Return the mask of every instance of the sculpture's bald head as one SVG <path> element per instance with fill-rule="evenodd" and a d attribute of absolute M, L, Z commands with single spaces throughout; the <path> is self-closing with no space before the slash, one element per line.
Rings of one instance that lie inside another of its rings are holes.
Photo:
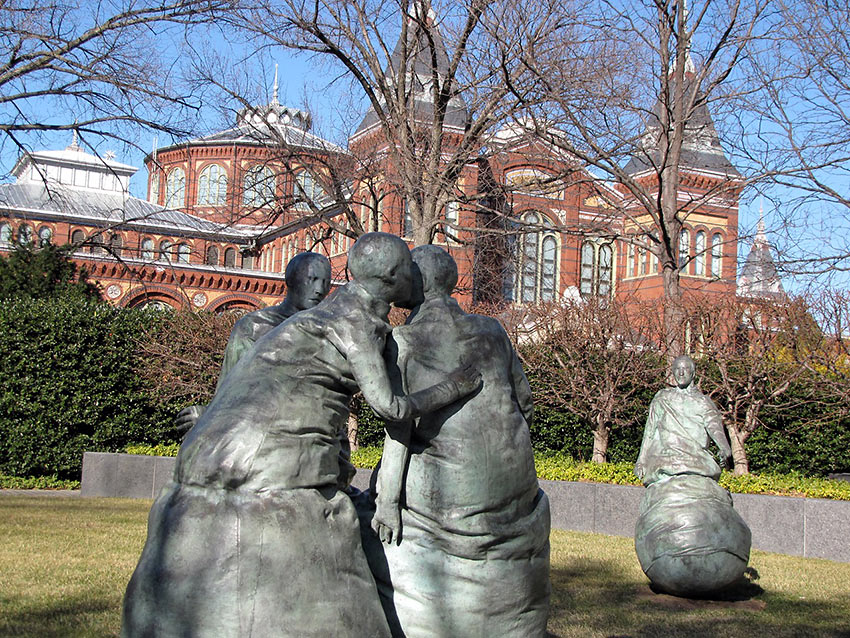
<path fill-rule="evenodd" d="M 313 307 L 323 300 L 329 292 L 331 277 L 331 268 L 329 260 L 323 255 L 312 252 L 304 252 L 296 255 L 288 262 L 285 272 L 285 278 L 287 289 L 287 301 L 298 310 L 302 310 Z"/>
<path fill-rule="evenodd" d="M 388 302 L 404 301 L 410 295 L 411 277 L 411 255 L 406 243 L 397 236 L 386 233 L 375 232 L 362 235 L 349 250 L 348 267 L 353 279 L 361 284 L 374 295 Z"/>
<path fill-rule="evenodd" d="M 411 251 L 411 255 L 421 274 L 423 290 L 426 296 L 430 294 L 441 294 L 450 295 L 458 282 L 458 271 L 456 262 L 447 251 L 437 246 L 431 245 L 417 246 Z"/>

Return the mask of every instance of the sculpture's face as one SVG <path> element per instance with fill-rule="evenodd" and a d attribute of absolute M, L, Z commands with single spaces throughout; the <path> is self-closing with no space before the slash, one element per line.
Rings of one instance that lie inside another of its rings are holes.
<path fill-rule="evenodd" d="M 677 359 L 673 364 L 672 369 L 672 373 L 678 387 L 683 389 L 689 386 L 694 377 L 695 371 L 693 364 L 688 359 Z"/>
<path fill-rule="evenodd" d="M 296 285 L 291 288 L 289 295 L 293 304 L 298 310 L 302 310 L 314 307 L 326 297 L 330 289 L 330 270 L 327 263 L 317 259 L 308 262 L 300 271 L 296 280 Z"/>
<path fill-rule="evenodd" d="M 397 259 L 390 269 L 385 280 L 388 286 L 386 301 L 407 307 L 412 295 L 412 283 L 413 275 L 412 270 L 413 264 L 409 252 L 400 252 Z"/>
<path fill-rule="evenodd" d="M 412 309 L 424 302 L 423 277 L 417 264 L 414 261 L 411 265 L 411 284 L 409 288 L 409 293 L 407 299 L 396 303 L 397 306 L 408 309 Z"/>

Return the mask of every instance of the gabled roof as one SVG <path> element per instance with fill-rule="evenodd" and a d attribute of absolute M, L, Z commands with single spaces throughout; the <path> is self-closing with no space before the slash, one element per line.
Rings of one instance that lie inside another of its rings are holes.
<path fill-rule="evenodd" d="M 429 88 L 431 84 L 433 70 L 431 56 L 431 47 L 428 36 L 432 38 L 438 74 L 442 82 L 449 70 L 449 58 L 441 35 L 434 21 L 434 17 L 431 13 L 426 19 L 431 27 L 428 31 L 412 19 L 409 23 L 407 34 L 409 54 L 406 60 L 404 56 L 404 38 L 400 36 L 387 65 L 384 74 L 392 84 L 400 72 L 410 73 L 409 81 L 413 90 L 413 105 L 415 120 L 419 123 L 429 124 L 433 121 L 434 105 Z M 465 130 L 470 120 L 468 108 L 462 97 L 456 96 L 449 100 L 444 121 L 446 127 Z M 351 138 L 357 137 L 376 126 L 380 122 L 374 107 L 370 106 L 366 114 Z"/>
<path fill-rule="evenodd" d="M 729 178 L 738 177 L 740 173 L 725 155 L 704 95 L 699 90 L 696 95 L 694 109 L 685 126 L 685 136 L 681 154 L 680 167 L 722 174 Z M 642 148 L 634 154 L 625 167 L 625 171 L 630 174 L 636 174 L 649 170 L 655 170 L 663 166 L 664 159 L 663 152 L 658 146 L 663 110 L 667 107 L 659 96 L 646 123 L 646 130 L 641 144 Z M 689 94 L 693 87 L 694 75 L 691 71 L 685 73 L 685 95 Z M 671 91 L 675 90 L 671 83 Z"/>

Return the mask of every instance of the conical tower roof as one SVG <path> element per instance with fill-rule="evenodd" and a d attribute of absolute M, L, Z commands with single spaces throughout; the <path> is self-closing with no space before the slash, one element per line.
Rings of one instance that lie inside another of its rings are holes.
<path fill-rule="evenodd" d="M 698 88 L 693 110 L 686 124 L 680 162 L 680 168 L 719 173 L 728 178 L 737 177 L 741 175 L 725 155 L 704 95 Z M 664 154 L 659 144 L 662 116 L 665 109 L 673 106 L 665 103 L 660 95 L 648 118 L 640 150 L 633 155 L 624 169 L 630 174 L 635 174 L 650 170 L 655 170 L 664 165 Z M 689 95 L 696 80 L 692 62 L 688 56 L 686 71 L 684 75 L 684 94 Z M 670 89 L 675 95 L 675 85 L 671 83 Z"/>
<path fill-rule="evenodd" d="M 383 74 L 393 83 L 400 72 L 409 74 L 409 81 L 413 96 L 413 115 L 417 123 L 430 124 L 433 118 L 434 106 L 431 92 L 432 72 L 432 52 L 429 36 L 433 43 L 438 75 L 442 81 L 448 72 L 449 66 L 449 57 L 439 30 L 435 24 L 433 12 L 429 10 L 426 20 L 427 28 L 411 19 L 408 24 L 407 35 L 407 55 L 405 56 L 404 35 L 400 36 Z M 445 118 L 445 127 L 457 129 L 461 132 L 467 128 L 470 117 L 466 102 L 459 96 L 455 96 L 449 101 Z M 374 107 L 371 106 L 351 138 L 356 138 L 379 126 L 379 119 Z"/>
<path fill-rule="evenodd" d="M 772 254 L 771 247 L 766 236 L 763 220 L 760 218 L 757 232 L 752 247 L 739 277 L 737 285 L 737 294 L 743 297 L 754 298 L 758 297 L 765 298 L 780 296 L 785 294 Z"/>

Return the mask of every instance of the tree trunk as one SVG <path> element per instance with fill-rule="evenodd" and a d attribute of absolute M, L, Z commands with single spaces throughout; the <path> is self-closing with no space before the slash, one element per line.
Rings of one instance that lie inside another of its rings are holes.
<path fill-rule="evenodd" d="M 601 463 L 605 463 L 607 460 L 607 451 L 609 443 L 610 433 L 610 428 L 602 423 L 594 429 L 593 436 L 593 443 L 592 462 Z"/>
<path fill-rule="evenodd" d="M 682 302 L 681 291 L 679 279 L 679 272 L 677 267 L 672 268 L 665 266 L 662 274 L 664 298 L 663 303 L 663 320 L 664 344 L 668 360 L 671 364 L 673 359 L 685 353 L 684 342 L 683 338 L 685 314 Z"/>
<path fill-rule="evenodd" d="M 347 435 L 350 445 L 350 449 L 353 451 L 358 449 L 358 423 L 357 416 L 353 411 L 349 415 L 347 423 Z"/>
<path fill-rule="evenodd" d="M 733 425 L 728 425 L 727 430 L 729 434 L 734 466 L 733 474 L 738 475 L 744 475 L 749 473 L 749 466 L 745 446 L 746 434 Z"/>

